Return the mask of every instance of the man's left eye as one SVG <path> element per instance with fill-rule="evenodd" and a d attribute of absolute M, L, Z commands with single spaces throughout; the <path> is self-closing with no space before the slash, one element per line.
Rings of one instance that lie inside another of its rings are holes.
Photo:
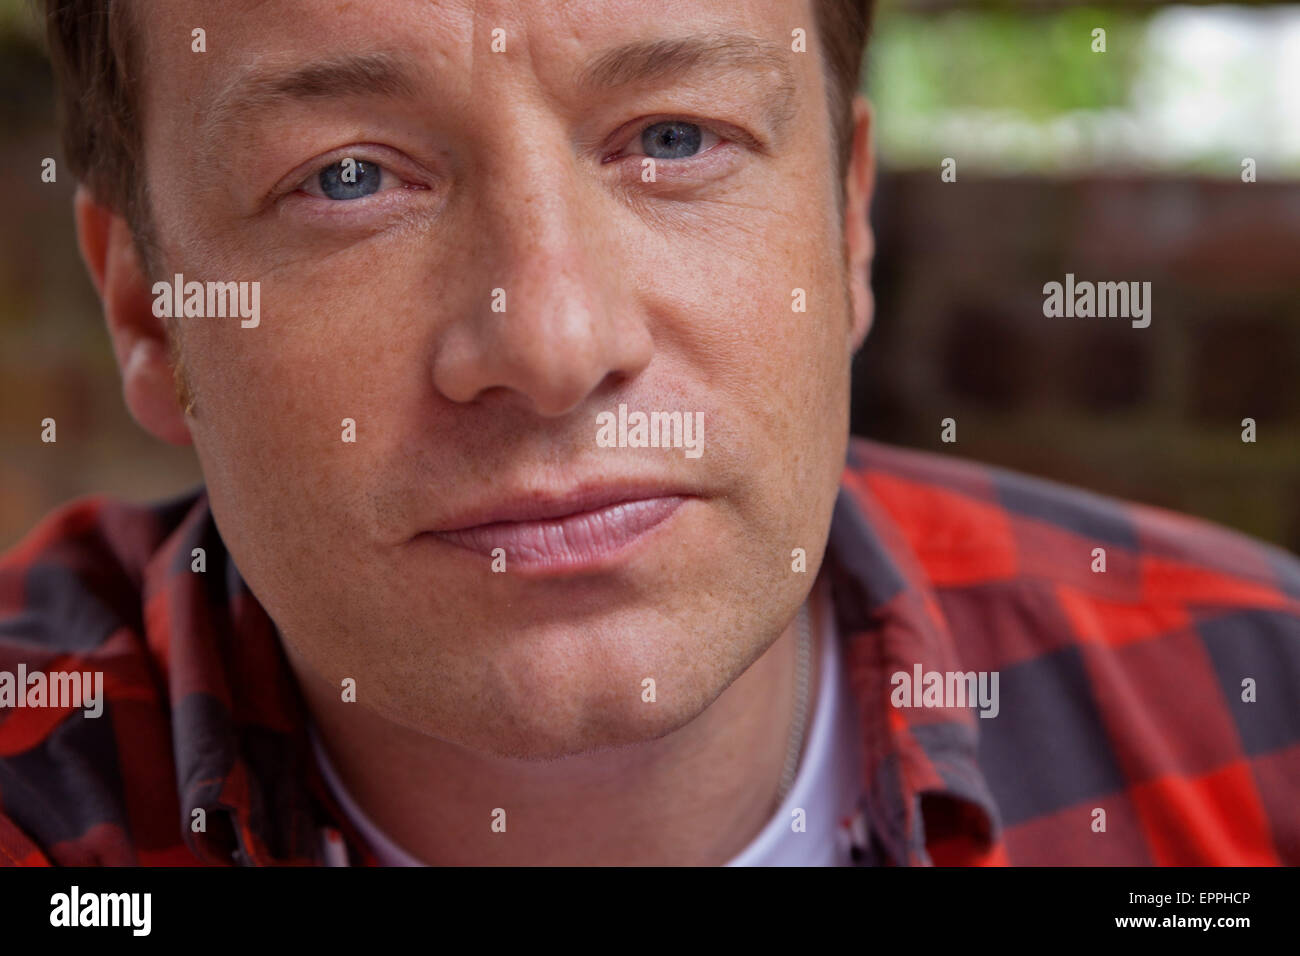
<path fill-rule="evenodd" d="M 714 133 L 697 124 L 681 121 L 656 122 L 645 128 L 639 138 L 642 154 L 654 159 L 681 159 L 690 158 L 716 145 L 721 139 Z"/>
<path fill-rule="evenodd" d="M 346 157 L 317 171 L 301 184 L 300 188 L 311 195 L 330 200 L 345 201 L 367 197 L 380 191 L 383 186 L 392 184 L 393 175 L 376 163 Z"/>

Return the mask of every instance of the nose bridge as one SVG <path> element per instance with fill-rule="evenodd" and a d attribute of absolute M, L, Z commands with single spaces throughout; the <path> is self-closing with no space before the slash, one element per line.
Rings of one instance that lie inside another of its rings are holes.
<path fill-rule="evenodd" d="M 484 293 L 477 306 L 458 321 L 436 369 L 439 389 L 456 401 L 470 401 L 492 388 L 505 388 L 525 396 L 538 413 L 559 415 L 575 407 L 613 371 L 632 375 L 649 361 L 650 334 L 617 295 L 616 244 L 597 227 L 599 196 L 588 189 L 572 150 L 555 131 L 533 128 L 537 123 L 524 120 L 516 128 L 511 150 L 491 150 L 497 158 L 478 167 L 473 218 L 477 239 L 473 272 Z"/>
<path fill-rule="evenodd" d="M 584 299 L 594 296 L 599 289 L 581 287 L 597 278 L 591 274 L 585 240 L 592 230 L 582 228 L 583 196 L 570 162 L 564 157 L 549 157 L 544 163 L 536 161 L 525 174 L 507 172 L 493 181 L 486 217 L 492 249 L 490 254 L 504 281 L 519 295 L 539 306 L 545 298 L 562 298 L 580 292 Z"/>
<path fill-rule="evenodd" d="M 581 366 L 595 362 L 610 319 L 594 251 L 586 246 L 592 230 L 582 228 L 584 197 L 570 158 L 548 149 L 544 161 L 535 156 L 526 172 L 495 177 L 488 212 L 494 248 L 492 259 L 500 277 L 498 287 L 505 291 L 505 310 L 500 326 L 506 335 L 505 354 L 525 358 L 554 378 L 599 374 Z"/>
<path fill-rule="evenodd" d="M 525 282 L 534 269 L 552 269 L 556 263 L 580 267 L 584 240 L 593 230 L 581 228 L 591 199 L 576 156 L 562 129 L 544 119 L 549 111 L 533 110 L 518 116 L 518 121 L 510 124 L 513 134 L 509 143 L 496 150 L 492 161 L 481 168 L 482 214 L 497 267 Z"/>

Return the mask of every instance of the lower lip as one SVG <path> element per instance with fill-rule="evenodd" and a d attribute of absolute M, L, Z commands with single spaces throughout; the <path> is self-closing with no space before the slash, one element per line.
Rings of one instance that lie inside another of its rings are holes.
<path fill-rule="evenodd" d="M 493 523 L 454 531 L 431 532 L 436 538 L 491 558 L 496 549 L 504 550 L 507 572 L 518 570 L 547 573 L 594 569 L 619 556 L 671 517 L 686 499 L 682 496 L 669 496 L 623 502 L 558 518 L 530 521 Z"/>

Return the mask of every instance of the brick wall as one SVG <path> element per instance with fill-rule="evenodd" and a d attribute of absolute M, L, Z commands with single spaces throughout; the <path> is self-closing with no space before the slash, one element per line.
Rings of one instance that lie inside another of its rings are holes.
<path fill-rule="evenodd" d="M 1112 494 L 1197 513 L 1300 552 L 1300 185 L 1219 180 L 1127 178 L 1060 179 L 960 179 L 958 183 L 943 183 L 935 172 L 885 174 L 879 186 L 873 218 L 879 249 L 874 271 L 877 321 L 855 366 L 854 431 L 873 437 L 985 460 Z M 1152 282 L 1151 326 L 1139 330 L 1123 319 L 1043 317 L 1043 283 L 1063 280 L 1066 273 L 1096 281 L 1140 280 Z M 939 421 L 950 416 L 958 421 L 956 445 L 941 443 Z M 1247 416 L 1257 420 L 1258 441 L 1242 443 L 1240 421 Z"/>

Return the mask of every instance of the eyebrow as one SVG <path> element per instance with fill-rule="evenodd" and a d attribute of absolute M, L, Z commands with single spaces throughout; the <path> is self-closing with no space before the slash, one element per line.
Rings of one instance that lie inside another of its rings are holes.
<path fill-rule="evenodd" d="M 775 74 L 777 82 L 773 97 L 766 106 L 774 125 L 782 125 L 792 115 L 797 86 L 796 78 L 783 47 L 763 37 L 745 34 L 708 34 L 630 43 L 605 52 L 577 75 L 578 89 L 595 91 L 665 81 L 692 71 L 738 70 L 758 74 L 767 72 Z"/>
<path fill-rule="evenodd" d="M 214 136 L 236 124 L 243 114 L 289 103 L 354 96 L 414 96 L 417 84 L 401 59 L 381 51 L 333 57 L 290 70 L 271 68 L 252 69 L 239 74 L 217 94 L 205 125 Z"/>
<path fill-rule="evenodd" d="M 792 116 L 797 86 L 795 76 L 782 47 L 763 37 L 741 34 L 714 34 L 633 42 L 604 52 L 578 74 L 577 85 L 580 90 L 597 91 L 667 80 L 693 70 L 735 70 L 776 73 L 777 85 L 766 109 L 774 126 L 781 126 Z M 209 141 L 236 125 L 246 114 L 289 103 L 354 96 L 415 96 L 417 85 L 405 60 L 382 51 L 340 55 L 293 69 L 255 68 L 236 75 L 217 95 L 204 123 Z"/>

